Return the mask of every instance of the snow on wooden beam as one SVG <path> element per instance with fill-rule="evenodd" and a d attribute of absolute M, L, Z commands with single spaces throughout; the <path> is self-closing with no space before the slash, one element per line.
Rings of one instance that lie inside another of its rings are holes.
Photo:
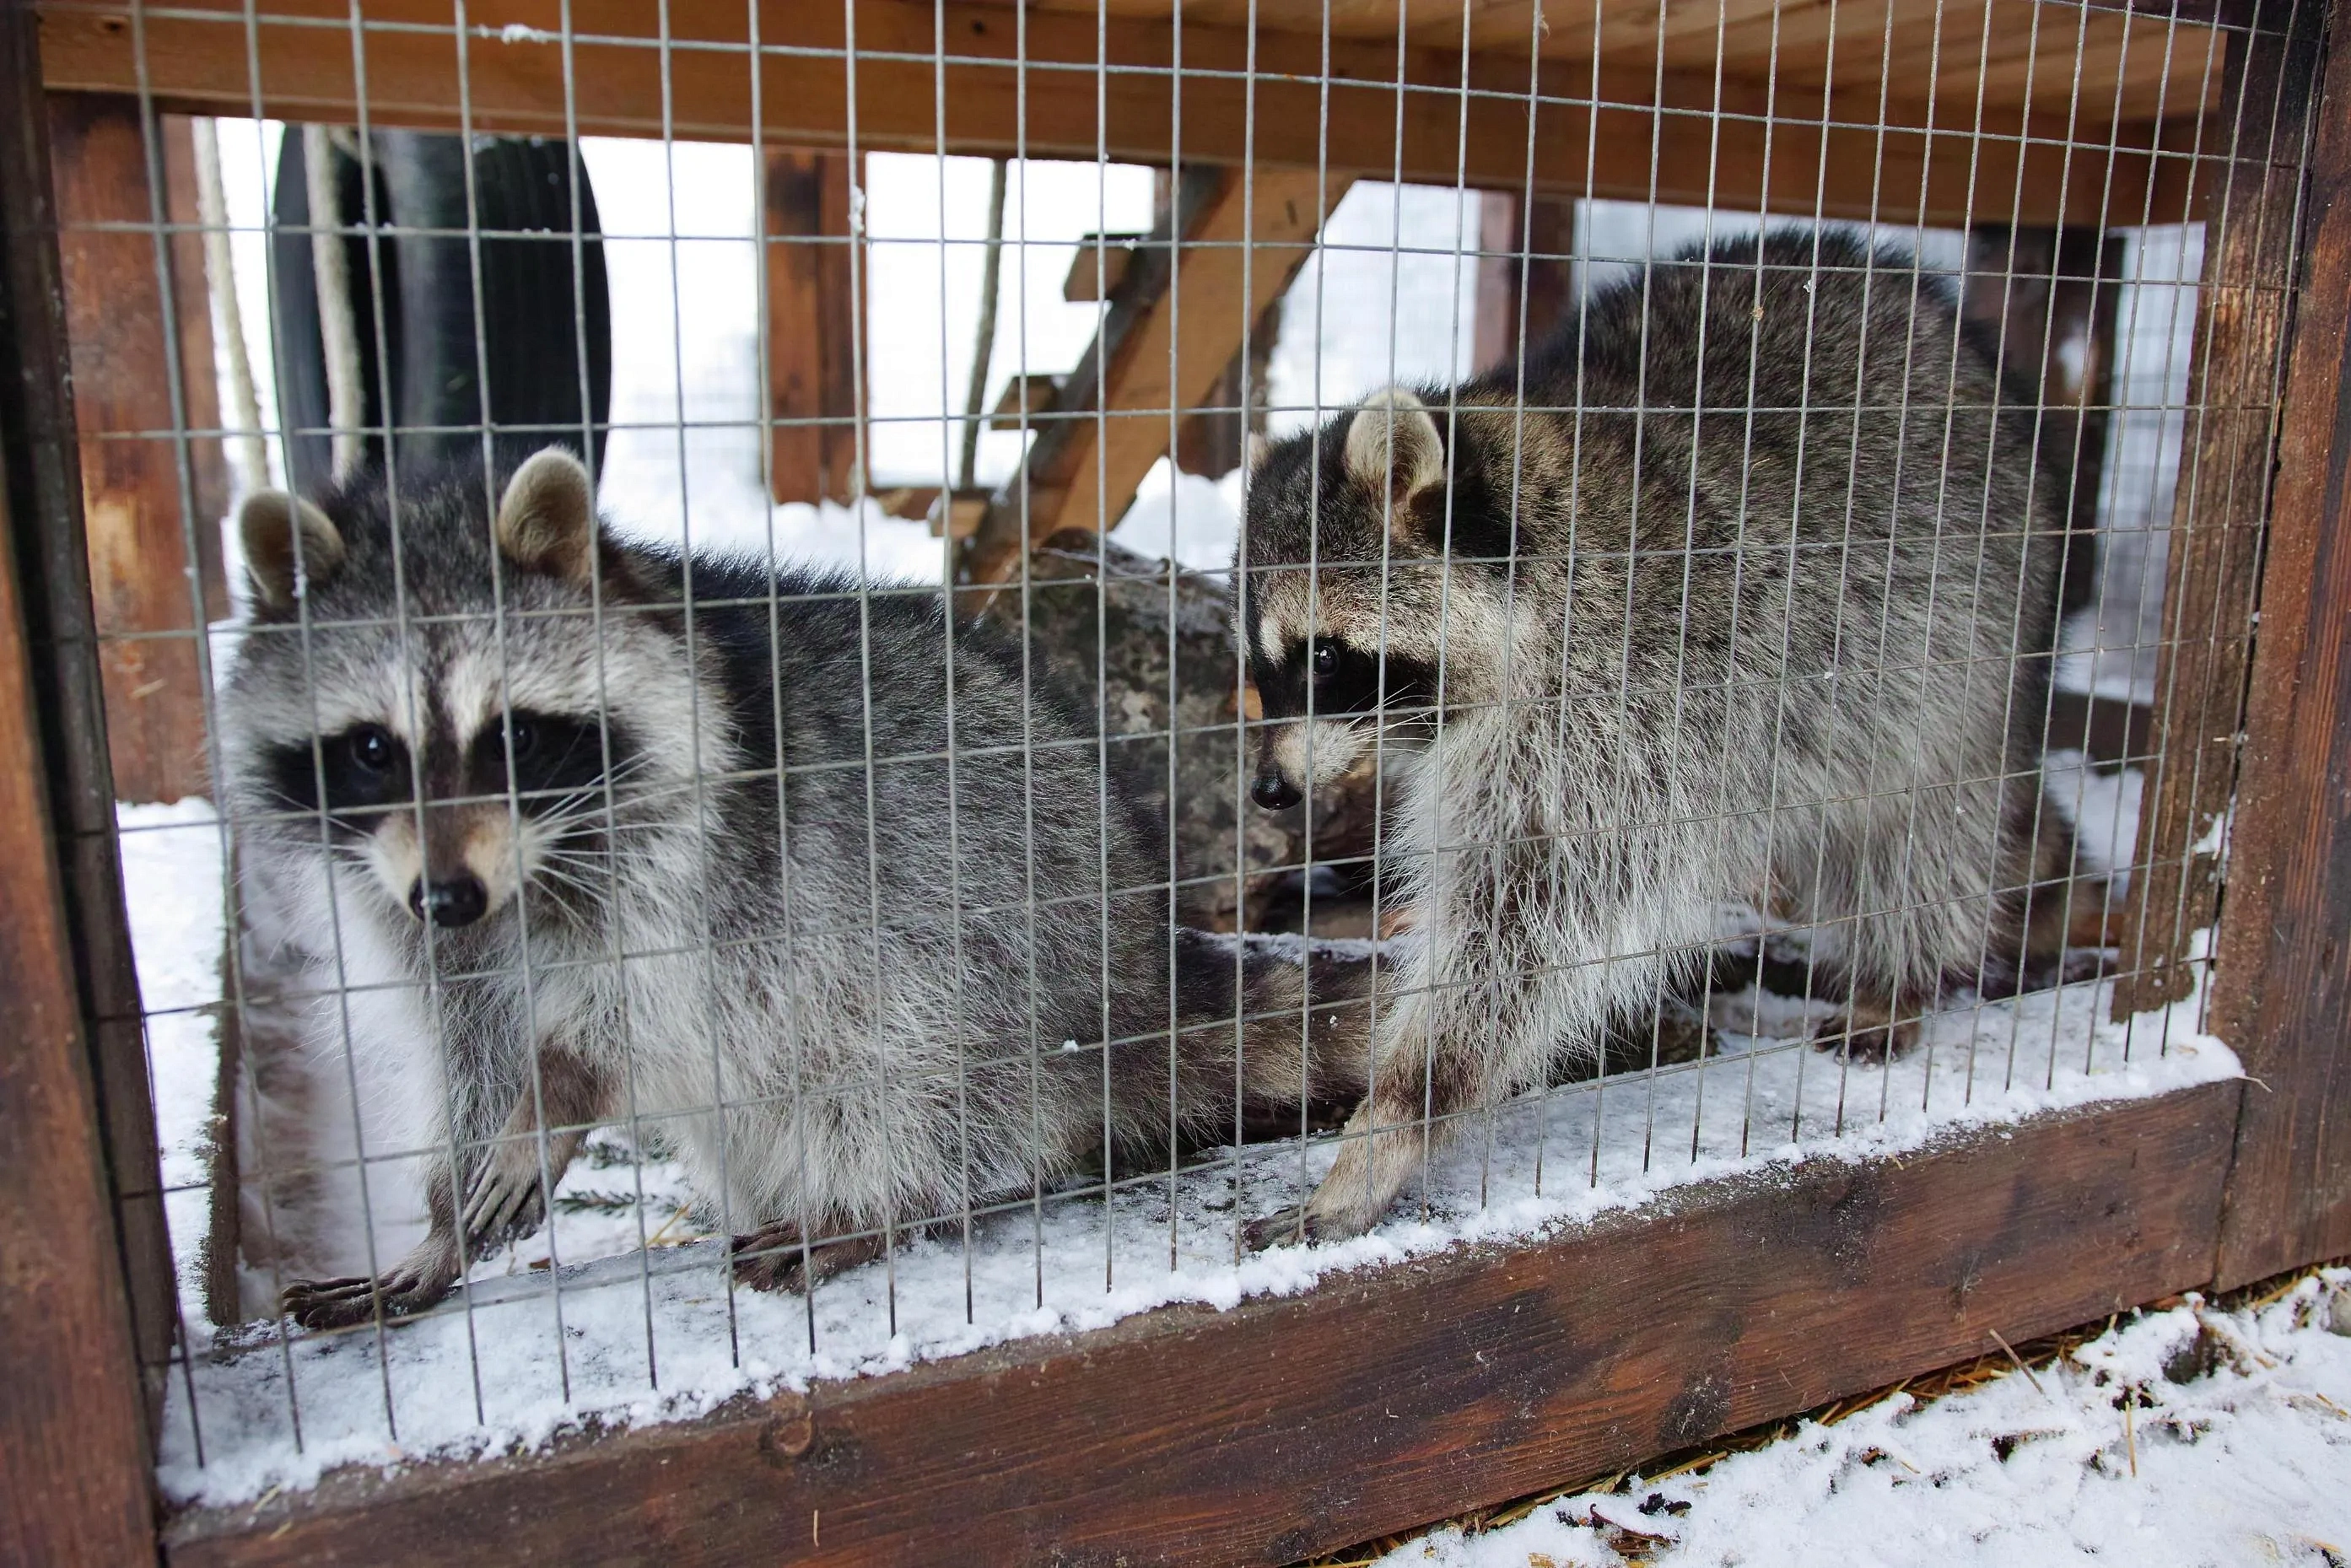
<path fill-rule="evenodd" d="M 1224 1312 L 1176 1305 L 1084 1334 L 1043 1336 L 902 1372 L 734 1402 L 704 1420 L 561 1444 L 549 1453 L 411 1466 L 391 1475 L 352 1474 L 248 1506 L 184 1512 L 164 1532 L 172 1568 L 411 1560 L 492 1564 L 605 1556 L 640 1561 L 1286 1563 L 1649 1458 L 2193 1287 L 2209 1277 L 2224 1168 L 2242 1085 L 2224 1082 L 1948 1136 L 1899 1162 L 1807 1161 L 1778 1172 L 1711 1183 L 1531 1244 L 1464 1246 L 1428 1259 L 1351 1273 L 1296 1297 L 1249 1300 Z"/>

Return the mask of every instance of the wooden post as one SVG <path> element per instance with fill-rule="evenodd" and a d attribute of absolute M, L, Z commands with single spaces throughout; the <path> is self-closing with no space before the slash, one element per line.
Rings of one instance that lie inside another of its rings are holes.
<path fill-rule="evenodd" d="M 2155 700 L 2155 759 L 2147 776 L 2114 1010 L 2118 1015 L 2161 1007 L 2189 994 L 2194 973 L 2184 960 L 2192 934 L 2213 925 L 2219 897 L 2220 827 L 2236 787 L 2240 733 L 2284 371 L 2305 153 L 2316 110 L 2314 74 L 2325 0 L 2244 0 L 2236 12 L 2256 26 L 2230 33 L 2222 105 L 2203 131 L 2217 165 L 2187 403 L 2189 413 L 2170 536 Z M 2309 549 L 2307 516 L 2288 519 L 2269 573 L 2285 590 L 2294 549 Z M 2305 378 L 2305 419 L 2321 417 Z M 2264 627 L 2264 643 L 2276 642 L 2285 622 Z"/>
<path fill-rule="evenodd" d="M 1246 354 L 1238 354 L 1207 396 L 1207 408 L 1184 417 L 1178 424 L 1174 455 L 1176 467 L 1183 472 L 1214 479 L 1229 473 L 1247 460 L 1250 436 L 1265 432 L 1270 363 L 1282 319 L 1279 298 L 1260 314 L 1252 328 Z"/>
<path fill-rule="evenodd" d="M 1558 324 L 1572 299 L 1574 201 L 1538 195 L 1530 209 L 1522 193 L 1488 191 L 1481 197 L 1474 338 L 1475 367 L 1480 371 L 1519 358 L 1524 349 L 1539 345 Z M 1520 298 L 1524 298 L 1524 321 L 1520 319 Z"/>
<path fill-rule="evenodd" d="M 2213 1028 L 2238 1050 L 2250 1074 L 2215 1270 L 2221 1288 L 2351 1251 L 2351 1051 L 2343 1022 L 2351 1010 L 2351 842 L 2344 781 L 2351 776 L 2351 4 L 2332 5 L 2336 47 L 2327 52 L 2323 114 L 2311 78 L 2322 5 L 2304 0 L 2287 40 L 2255 39 L 2254 49 L 2283 58 L 2246 76 L 2262 88 L 2246 116 L 2268 113 L 2269 77 L 2282 93 L 2262 214 L 2276 220 L 2256 242 L 2240 233 L 2223 236 L 2231 255 L 2252 243 L 2265 270 L 2293 247 L 2290 218 L 2304 124 L 2314 123 L 2299 279 L 2278 439 L 2261 602 L 2212 999 Z M 2208 728 L 2233 739 L 2234 706 L 2216 703 Z M 2231 623 L 2206 649 L 2241 652 L 2243 631 Z M 2221 598 L 2217 613 L 2242 620 L 2244 601 Z M 2194 803 L 2226 806 L 2226 780 Z M 2252 409 L 2243 439 L 2252 444 L 2267 422 Z M 2215 670 L 2199 684 L 2216 698 L 2227 695 Z M 2262 306 L 2273 319 L 2285 312 L 2283 298 Z M 2227 747 L 2194 747 L 2216 764 Z M 2201 593 L 2189 613 L 2212 612 Z"/>
<path fill-rule="evenodd" d="M 1067 527 L 1100 530 L 1115 525 L 1150 467 L 1169 449 L 1169 412 L 1202 407 L 1239 349 L 1245 327 L 1275 303 L 1311 249 L 1325 212 L 1343 195 L 1350 181 L 1308 170 L 1241 172 L 1194 166 L 1115 288 L 1096 340 L 1066 379 L 1021 467 L 990 505 L 966 558 L 965 575 L 974 584 L 997 584 L 1014 578 L 1029 548 Z"/>
<path fill-rule="evenodd" d="M 179 431 L 220 426 L 200 237 L 191 232 L 168 242 L 171 298 L 159 283 L 146 137 L 136 99 L 61 94 L 49 99 L 53 157 L 93 591 L 105 667 L 108 721 L 117 797 L 131 801 L 169 800 L 207 792 L 207 707 L 197 644 L 204 621 L 226 612 L 217 525 L 225 507 L 225 462 L 217 438 L 182 442 Z M 179 186 L 166 215 L 193 223 L 193 152 L 186 120 L 159 120 L 165 168 Z M 176 423 L 166 340 L 175 335 L 181 357 L 183 424 Z M 189 461 L 195 510 L 192 518 L 183 503 L 183 457 Z M 192 571 L 201 591 L 202 617 L 191 597 Z"/>
<path fill-rule="evenodd" d="M 771 491 L 777 502 L 848 501 L 865 486 L 855 472 L 857 447 L 856 358 L 863 328 L 855 308 L 852 269 L 859 263 L 851 222 L 852 168 L 848 153 L 774 148 L 766 153 L 764 274 L 768 302 L 767 353 L 771 410 Z"/>
<path fill-rule="evenodd" d="M 152 1295 L 171 1289 L 125 922 L 111 840 L 102 696 L 90 611 L 47 130 L 33 11 L 13 0 L 0 8 L 0 966 L 9 998 L 0 1062 L 0 1559 L 12 1563 L 133 1563 L 155 1558 L 148 1406 L 162 1385 L 140 1372 L 168 1342 L 169 1319 Z M 125 1141 L 142 1116 L 141 1144 Z"/>

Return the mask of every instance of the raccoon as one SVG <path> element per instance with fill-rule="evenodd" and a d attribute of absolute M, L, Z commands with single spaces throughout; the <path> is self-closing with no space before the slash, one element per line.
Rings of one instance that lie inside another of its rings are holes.
<path fill-rule="evenodd" d="M 241 507 L 254 609 L 224 699 L 227 789 L 247 876 L 315 940 L 320 1045 L 393 1064 L 372 1074 L 415 1090 L 413 1146 L 429 1152 L 425 1239 L 380 1276 L 295 1283 L 283 1308 L 319 1328 L 423 1310 L 446 1293 L 465 1263 L 538 1223 L 554 1185 L 591 1126 L 622 1121 L 673 1147 L 735 1241 L 737 1276 L 755 1287 L 794 1287 L 879 1252 L 888 1233 L 1055 1180 L 1108 1143 L 1119 1155 L 1230 1127 L 1237 1100 L 1289 1106 L 1325 1094 L 1294 968 L 1168 923 L 1164 823 L 1100 763 L 1089 718 L 1007 632 L 950 623 L 939 589 L 858 593 L 850 580 L 622 544 L 601 528 L 582 465 L 550 447 L 495 489 L 479 469 L 353 481 L 313 502 L 270 491 Z M 1261 1016 L 1246 1048 L 1234 1023 L 1245 1001 Z"/>
<path fill-rule="evenodd" d="M 2071 862 L 2066 831 L 2039 809 L 2039 748 L 2062 537 L 2057 483 L 2039 470 L 2031 399 L 2003 398 L 1993 358 L 1961 333 L 1952 293 L 1904 256 L 1834 229 L 1721 242 L 1601 289 L 1555 338 L 1514 366 L 1446 389 L 1389 390 L 1268 452 L 1252 477 L 1237 569 L 1236 633 L 1262 703 L 1254 800 L 1279 810 L 1377 753 L 1402 779 L 1384 850 L 1414 928 L 1376 987 L 1370 1094 L 1350 1121 L 1336 1165 L 1308 1203 L 1259 1224 L 1256 1242 L 1358 1234 L 1384 1212 L 1453 1117 L 1542 1082 L 1562 1056 L 1593 1064 L 1610 1029 L 1686 982 L 1703 959 L 1719 900 L 1777 911 L 1834 957 L 1848 1015 L 1833 1029 L 1848 1051 L 1900 1050 L 1943 982 L 2014 957 L 2032 890 Z"/>

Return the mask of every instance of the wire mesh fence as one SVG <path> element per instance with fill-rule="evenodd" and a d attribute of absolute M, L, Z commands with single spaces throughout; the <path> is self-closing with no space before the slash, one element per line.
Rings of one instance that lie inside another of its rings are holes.
<path fill-rule="evenodd" d="M 89 508 L 151 1085 L 179 1292 L 162 1466 L 173 1497 L 231 1501 L 392 1452 L 476 1451 L 1195 1300 L 1219 1302 L 1470 1239 L 1509 1239 L 1768 1161 L 1897 1153 L 1947 1126 L 2176 1087 L 2232 1071 L 2194 988 L 2229 776 L 2188 734 L 2234 730 L 2263 492 L 2233 477 L 2272 439 L 2283 334 L 2215 380 L 2213 310 L 2277 310 L 2301 264 L 2274 54 L 2294 18 L 2270 0 L 2225 17 L 2067 5 L 953 6 L 45 6 L 53 72 L 119 89 L 52 117 Z"/>

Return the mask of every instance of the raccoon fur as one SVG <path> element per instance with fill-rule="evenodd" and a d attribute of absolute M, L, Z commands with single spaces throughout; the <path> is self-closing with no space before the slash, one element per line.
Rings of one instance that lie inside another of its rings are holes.
<path fill-rule="evenodd" d="M 1089 719 L 1036 663 L 1025 685 L 1020 643 L 987 625 L 949 630 L 938 589 L 858 593 L 849 581 L 622 544 L 600 528 L 583 466 L 551 447 L 494 490 L 479 470 L 401 476 L 397 504 L 379 475 L 310 501 L 264 492 L 240 512 L 255 606 L 225 695 L 227 790 L 246 874 L 311 934 L 319 1049 L 352 1051 L 413 1090 L 430 1233 L 379 1276 L 294 1284 L 283 1304 L 307 1325 L 331 1326 L 431 1306 L 474 1259 L 532 1226 L 589 1128 L 617 1122 L 674 1148 L 736 1245 L 737 1275 L 755 1286 L 791 1286 L 880 1251 L 888 1234 L 1052 1181 L 1108 1144 L 1117 1153 L 1230 1129 L 1237 1098 L 1288 1107 L 1321 1095 L 1294 968 L 1168 925 L 1164 825 L 1100 765 Z M 1236 1007 L 1247 995 L 1266 1037 L 1236 1059 Z"/>
<path fill-rule="evenodd" d="M 2002 395 L 1993 358 L 1961 335 L 1952 294 L 1906 257 L 1834 230 L 1729 241 L 1659 264 L 1593 295 L 1580 319 L 1515 366 L 1450 388 L 1392 389 L 1269 452 L 1250 479 L 1235 627 L 1262 704 L 1255 799 L 1280 809 L 1375 752 L 1405 767 L 1384 852 L 1414 928 L 1374 996 L 1371 1093 L 1348 1124 L 1337 1164 L 1307 1205 L 1260 1224 L 1258 1242 L 1357 1234 L 1381 1217 L 1452 1118 L 1542 1082 L 1562 1055 L 1594 1064 L 1610 1028 L 1687 980 L 1708 947 L 1717 902 L 1745 902 L 1826 936 L 1849 1007 L 1837 1030 L 1850 1050 L 1898 1050 L 1943 982 L 2015 957 L 2030 889 L 2071 863 L 2070 837 L 2040 806 L 2039 757 L 2062 531 L 2057 482 L 2037 469 L 2033 411 Z"/>

